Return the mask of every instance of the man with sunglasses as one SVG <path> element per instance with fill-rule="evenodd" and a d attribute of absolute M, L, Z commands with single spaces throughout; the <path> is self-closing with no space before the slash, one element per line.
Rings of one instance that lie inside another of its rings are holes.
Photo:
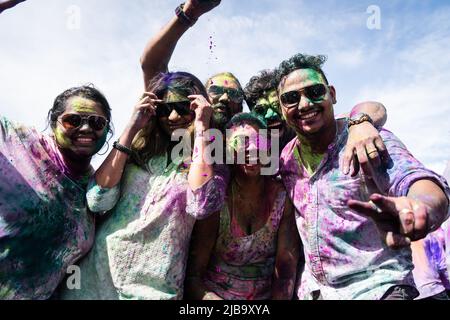
<path fill-rule="evenodd" d="M 281 63 L 277 71 L 279 97 L 284 117 L 298 135 L 283 149 L 280 161 L 280 171 L 286 188 L 297 211 L 296 217 L 297 225 L 304 246 L 305 268 L 298 291 L 299 298 L 346 299 L 413 299 L 417 294 L 412 277 L 411 242 L 425 237 L 427 233 L 437 229 L 448 216 L 448 202 L 450 190 L 444 179 L 426 168 L 410 154 L 404 145 L 389 131 L 381 128 L 380 132 L 391 158 L 391 164 L 386 167 L 381 166 L 372 178 L 360 173 L 354 177 L 343 174 L 341 169 L 344 150 L 348 137 L 348 128 L 353 123 L 348 119 L 335 120 L 333 106 L 336 102 L 336 90 L 328 81 L 321 68 L 326 59 L 322 56 L 310 56 L 298 54 Z"/>
<path fill-rule="evenodd" d="M 343 173 L 355 176 L 361 168 L 366 175 L 373 175 L 373 169 L 389 161 L 389 156 L 382 140 L 376 127 L 382 127 L 385 123 L 387 119 L 386 109 L 381 103 L 375 102 L 363 102 L 354 106 L 350 113 L 351 118 L 355 125 L 351 126 L 343 160 Z M 277 92 L 277 83 L 275 70 L 267 70 L 260 71 L 257 75 L 252 77 L 244 89 L 246 102 L 249 107 L 251 112 L 265 119 L 269 129 L 279 129 L 280 151 L 296 136 L 295 130 L 288 126 L 282 114 Z M 367 154 L 367 150 L 377 150 L 371 154 Z"/>
<path fill-rule="evenodd" d="M 235 114 L 242 112 L 243 108 L 242 103 L 244 100 L 244 92 L 238 80 L 232 73 L 224 72 L 225 73 L 220 73 L 210 78 L 206 83 L 206 87 L 209 98 L 212 104 L 213 112 L 213 116 L 212 118 L 214 127 L 218 129 L 223 130 L 225 126 Z"/>

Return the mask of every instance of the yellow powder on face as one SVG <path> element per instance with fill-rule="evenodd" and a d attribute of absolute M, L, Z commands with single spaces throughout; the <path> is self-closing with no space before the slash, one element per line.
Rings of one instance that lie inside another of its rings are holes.
<path fill-rule="evenodd" d="M 72 107 L 74 111 L 82 113 L 96 113 L 96 109 L 95 108 L 96 104 L 94 101 L 80 97 L 75 97 L 71 102 Z"/>
<path fill-rule="evenodd" d="M 56 127 L 54 130 L 55 139 L 58 145 L 63 148 L 70 148 L 72 145 L 71 141 L 59 127 Z"/>
<path fill-rule="evenodd" d="M 168 91 L 167 92 L 164 100 L 166 103 L 170 103 L 184 101 L 190 100 L 188 98 L 181 94 L 175 91 L 170 90 Z"/>
<path fill-rule="evenodd" d="M 217 86 L 224 87 L 238 88 L 239 86 L 235 78 L 227 75 L 220 75 L 211 79 L 209 85 L 213 85 Z"/>

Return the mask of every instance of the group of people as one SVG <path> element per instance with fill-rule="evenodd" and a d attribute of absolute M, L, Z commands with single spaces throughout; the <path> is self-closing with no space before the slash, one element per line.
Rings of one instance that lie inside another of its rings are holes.
<path fill-rule="evenodd" d="M 47 135 L 4 118 L 0 118 L 0 299 L 206 299 L 210 300 L 319 299 L 415 299 L 420 293 L 412 272 L 414 246 L 434 237 L 449 214 L 450 189 L 445 179 L 424 167 L 391 132 L 384 129 L 386 110 L 380 102 L 357 103 L 348 115 L 336 118 L 333 108 L 338 96 L 322 69 L 326 57 L 298 54 L 282 62 L 276 69 L 259 72 L 244 89 L 232 73 L 226 72 L 211 76 L 205 84 L 188 72 L 168 72 L 169 61 L 181 37 L 205 13 L 219 5 L 220 1 L 189 0 L 177 8 L 173 19 L 147 44 L 141 59 L 144 81 L 144 93 L 132 111 L 129 122 L 103 163 L 94 173 L 90 160 L 102 148 L 111 130 L 111 110 L 105 97 L 92 85 L 72 88 L 59 95 L 48 115 L 51 134 Z M 243 154 L 245 161 L 229 164 L 208 162 L 208 147 L 215 140 L 211 128 L 227 134 L 222 144 L 234 155 Z M 270 149 L 276 139 L 280 143 L 279 168 L 273 175 L 263 175 L 259 151 L 278 152 Z M 69 288 L 65 281 L 68 268 L 74 265 L 80 268 L 80 288 Z M 175 152 L 180 142 L 189 145 L 190 154 Z M 172 137 L 180 130 L 186 133 L 180 140 Z M 268 137 L 259 134 L 264 128 L 273 133 Z M 251 112 L 242 112 L 244 99 Z"/>

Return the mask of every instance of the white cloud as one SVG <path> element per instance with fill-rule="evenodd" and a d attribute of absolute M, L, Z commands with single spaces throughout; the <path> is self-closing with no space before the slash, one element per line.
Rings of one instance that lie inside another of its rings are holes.
<path fill-rule="evenodd" d="M 388 125 L 426 165 L 440 169 L 449 153 L 448 115 L 450 96 L 445 84 L 449 83 L 449 34 L 450 14 L 447 8 L 437 10 L 431 18 L 407 21 L 402 12 L 388 12 L 387 2 L 382 3 L 383 30 L 370 32 L 366 27 L 368 1 L 355 2 L 325 0 L 319 3 L 291 0 L 276 2 L 265 0 L 226 0 L 218 8 L 201 18 L 182 38 L 169 65 L 172 70 L 184 70 L 194 73 L 203 81 L 216 72 L 230 71 L 236 74 L 243 85 L 259 70 L 276 66 L 283 60 L 298 52 L 329 54 L 329 63 L 324 67 L 331 81 L 337 85 L 339 96 L 338 112 L 342 112 L 361 99 L 378 99 L 388 105 L 389 119 Z M 145 44 L 173 15 L 173 9 L 179 4 L 179 0 L 135 0 L 131 1 L 109 0 L 31 0 L 0 16 L 0 37 L 2 41 L 0 52 L 0 115 L 44 129 L 44 119 L 56 95 L 71 86 L 93 81 L 105 94 L 113 107 L 113 118 L 117 134 L 121 132 L 129 118 L 131 109 L 143 88 L 139 59 Z M 66 10 L 71 4 L 81 8 L 81 30 L 66 29 L 67 17 Z M 210 50 L 210 39 L 215 46 Z"/>

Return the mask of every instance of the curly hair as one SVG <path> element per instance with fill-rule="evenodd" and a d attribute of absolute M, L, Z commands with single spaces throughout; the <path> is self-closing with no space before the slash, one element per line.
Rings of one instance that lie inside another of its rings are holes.
<path fill-rule="evenodd" d="M 261 98 L 268 91 L 273 90 L 277 88 L 276 70 L 271 70 L 267 69 L 259 72 L 259 74 L 252 77 L 249 82 L 244 89 L 245 97 L 246 102 L 250 110 L 252 110 L 256 104 L 257 100 Z"/>
<path fill-rule="evenodd" d="M 259 116 L 252 113 L 239 113 L 235 115 L 231 119 L 227 124 L 225 129 L 229 129 L 235 126 L 242 124 L 248 124 L 253 125 L 259 128 L 260 129 L 267 129 L 267 125 L 264 119 Z"/>
<path fill-rule="evenodd" d="M 299 53 L 288 59 L 283 61 L 276 70 L 276 75 L 277 87 L 283 78 L 292 72 L 299 69 L 312 69 L 320 73 L 327 84 L 329 83 L 322 69 L 323 64 L 327 61 L 327 57 L 323 55 L 312 56 Z"/>

